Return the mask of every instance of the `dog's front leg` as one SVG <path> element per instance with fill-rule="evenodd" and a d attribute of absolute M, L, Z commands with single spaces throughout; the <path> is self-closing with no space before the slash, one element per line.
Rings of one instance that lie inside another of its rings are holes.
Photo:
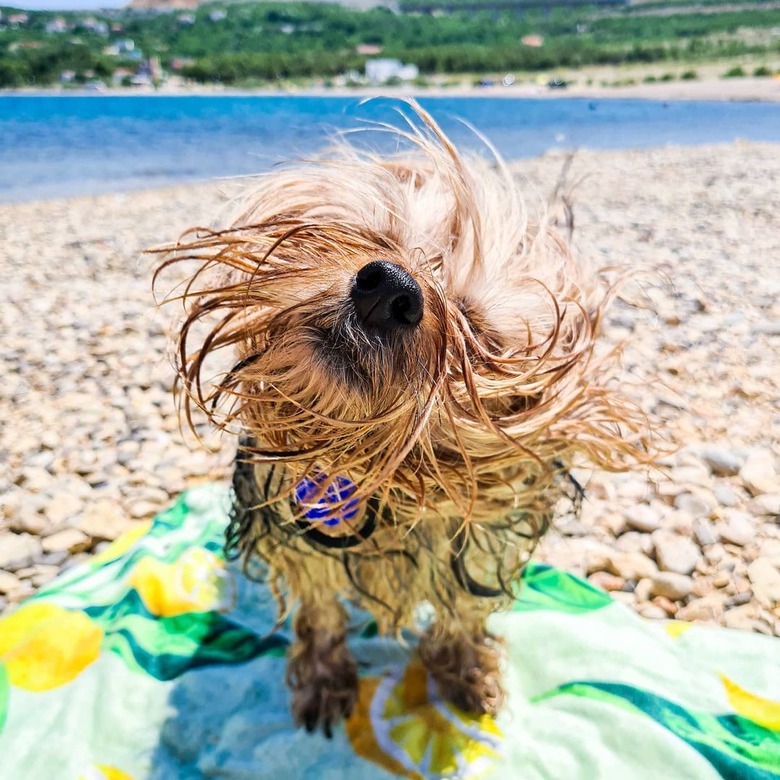
<path fill-rule="evenodd" d="M 346 639 L 347 616 L 344 609 L 335 598 L 325 599 L 318 597 L 303 599 L 294 621 L 295 640 L 290 650 L 287 671 L 287 682 L 292 692 L 292 711 L 297 723 L 311 732 L 320 727 L 329 739 L 332 735 L 332 729 L 341 719 L 351 714 L 357 694 L 358 682 L 357 665 L 347 646 Z"/>

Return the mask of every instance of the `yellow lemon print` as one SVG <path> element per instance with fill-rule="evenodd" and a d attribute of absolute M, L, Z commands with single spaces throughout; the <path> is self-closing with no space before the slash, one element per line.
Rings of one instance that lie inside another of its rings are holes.
<path fill-rule="evenodd" d="M 664 629 L 671 637 L 675 639 L 681 636 L 693 626 L 693 623 L 680 620 L 671 620 L 673 621 L 668 621 L 663 624 Z"/>
<path fill-rule="evenodd" d="M 440 698 L 435 683 L 428 675 L 418 660 L 413 660 L 405 670 L 398 670 L 382 678 L 367 678 L 361 681 L 358 701 L 354 712 L 346 724 L 347 733 L 355 752 L 397 775 L 418 780 L 437 778 L 476 778 L 488 770 L 500 752 L 502 735 L 492 718 L 486 715 L 478 716 L 462 712 Z"/>
<path fill-rule="evenodd" d="M 134 780 L 130 775 L 114 767 L 106 765 L 94 765 L 80 775 L 79 780 Z"/>
<path fill-rule="evenodd" d="M 721 673 L 720 678 L 724 686 L 729 702 L 736 713 L 770 730 L 780 731 L 780 701 L 774 701 L 760 697 L 745 690 Z"/>
<path fill-rule="evenodd" d="M 167 617 L 189 613 L 215 610 L 223 608 L 224 562 L 204 548 L 191 548 L 184 553 L 172 565 L 149 558 L 141 559 L 130 574 L 129 584 L 136 589 L 148 610 L 155 615 Z"/>
<path fill-rule="evenodd" d="M 18 687 L 32 691 L 46 691 L 63 685 L 74 679 L 98 657 L 103 636 L 101 628 L 82 612 L 66 610 L 53 604 L 33 602 L 23 606 L 8 616 L 0 619 L 0 662 L 5 664 L 10 683 Z"/>

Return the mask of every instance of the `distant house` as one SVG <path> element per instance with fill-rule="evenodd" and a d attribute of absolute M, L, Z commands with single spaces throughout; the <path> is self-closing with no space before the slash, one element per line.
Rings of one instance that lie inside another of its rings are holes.
<path fill-rule="evenodd" d="M 194 14 L 188 13 L 187 14 L 183 14 L 177 17 L 177 21 L 180 26 L 191 26 L 195 24 L 196 18 Z"/>
<path fill-rule="evenodd" d="M 129 82 L 131 78 L 135 75 L 132 70 L 125 68 L 118 68 L 113 71 L 112 78 L 112 83 L 116 86 L 122 85 L 125 81 Z"/>
<path fill-rule="evenodd" d="M 133 52 L 135 48 L 135 42 L 131 39 L 121 39 L 116 41 L 115 46 L 117 52 L 121 54 L 126 53 Z"/>
<path fill-rule="evenodd" d="M 61 17 L 57 17 L 54 19 L 49 21 L 45 26 L 46 33 L 51 34 L 60 34 L 68 31 L 68 26 L 66 20 Z"/>
<path fill-rule="evenodd" d="M 29 19 L 29 15 L 25 13 L 17 13 L 15 14 L 10 14 L 7 18 L 7 23 L 13 27 L 27 24 Z"/>
<path fill-rule="evenodd" d="M 97 19 L 94 17 L 87 17 L 79 21 L 80 26 L 85 29 L 90 31 L 98 35 L 105 36 L 109 34 L 109 28 L 107 23 Z"/>
<path fill-rule="evenodd" d="M 366 62 L 365 71 L 366 79 L 370 82 L 376 84 L 383 84 L 391 80 L 396 79 L 403 81 L 411 81 L 418 77 L 419 73 L 418 67 L 413 64 L 403 64 L 400 60 L 394 59 L 371 59 Z"/>
<path fill-rule="evenodd" d="M 356 48 L 356 53 L 360 55 L 367 56 L 373 56 L 381 53 L 382 49 L 382 46 L 374 44 L 359 44 Z"/>
<path fill-rule="evenodd" d="M 195 64 L 195 60 L 192 58 L 182 57 L 178 57 L 170 60 L 170 66 L 171 70 L 175 71 L 179 71 L 187 67 L 189 67 Z"/>
<path fill-rule="evenodd" d="M 8 52 L 14 52 L 20 49 L 40 49 L 44 44 L 40 41 L 25 40 L 12 43 L 8 48 Z"/>
<path fill-rule="evenodd" d="M 219 9 L 213 11 L 209 13 L 209 17 L 210 21 L 214 22 L 218 22 L 224 20 L 227 15 L 225 11 Z"/>
<path fill-rule="evenodd" d="M 64 70 L 60 73 L 59 78 L 60 82 L 64 84 L 72 83 L 75 79 L 77 73 L 73 70 Z"/>

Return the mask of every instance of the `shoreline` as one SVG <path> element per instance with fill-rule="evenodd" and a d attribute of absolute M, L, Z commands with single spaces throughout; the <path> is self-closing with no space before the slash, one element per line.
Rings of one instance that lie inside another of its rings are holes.
<path fill-rule="evenodd" d="M 622 100 L 734 102 L 780 102 L 780 77 L 747 77 L 726 79 L 706 78 L 691 80 L 662 81 L 618 86 L 602 86 L 575 83 L 565 88 L 550 88 L 539 83 L 518 82 L 508 87 L 497 85 L 482 87 L 465 85 L 420 87 L 409 86 L 373 88 L 363 87 L 352 89 L 336 87 L 230 88 L 202 85 L 195 87 L 165 87 L 158 89 L 134 89 L 74 90 L 58 88 L 43 89 L 26 88 L 0 90 L 0 97 L 81 97 L 86 98 L 109 97 L 270 97 L 346 98 L 365 99 L 375 97 L 453 98 L 558 99 Z"/>
<path fill-rule="evenodd" d="M 79 206 L 85 203 L 111 199 L 122 200 L 127 198 L 150 197 L 169 194 L 174 198 L 183 191 L 199 191 L 203 193 L 233 189 L 242 183 L 264 176 L 264 171 L 253 175 L 240 174 L 210 178 L 183 179 L 162 183 L 99 191 L 34 197 L 22 200 L 0 200 L 0 210 L 18 207 L 29 207 L 37 205 L 46 208 L 60 205 L 64 207 Z M 618 154 L 635 155 L 652 155 L 689 150 L 700 153 L 721 151 L 725 154 L 732 153 L 741 146 L 775 148 L 780 159 L 780 141 L 742 139 L 694 144 L 663 144 L 652 146 L 636 146 L 597 148 L 583 146 L 571 149 L 565 148 L 549 149 L 541 154 L 524 157 L 506 158 L 505 162 L 514 169 L 538 162 L 560 160 L 570 157 L 603 155 L 607 158 Z"/>

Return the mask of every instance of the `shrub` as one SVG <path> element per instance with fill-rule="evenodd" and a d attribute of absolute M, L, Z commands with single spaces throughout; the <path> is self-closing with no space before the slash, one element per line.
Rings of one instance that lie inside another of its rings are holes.
<path fill-rule="evenodd" d="M 730 69 L 723 74 L 722 78 L 735 78 L 744 77 L 747 75 L 742 66 L 735 66 Z"/>
<path fill-rule="evenodd" d="M 687 70 L 681 74 L 680 79 L 683 80 L 694 80 L 698 79 L 698 73 L 694 70 Z"/>
<path fill-rule="evenodd" d="M 758 77 L 769 77 L 773 75 L 771 69 L 764 65 L 755 68 L 753 72 L 753 76 Z"/>

